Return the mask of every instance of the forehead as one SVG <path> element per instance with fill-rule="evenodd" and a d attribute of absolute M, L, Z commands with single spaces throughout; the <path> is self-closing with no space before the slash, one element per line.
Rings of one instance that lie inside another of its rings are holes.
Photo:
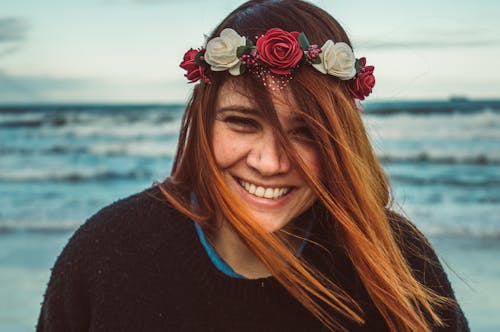
<path fill-rule="evenodd" d="M 224 82 L 218 92 L 216 103 L 216 108 L 218 111 L 223 110 L 232 110 L 236 111 L 241 110 L 252 110 L 256 113 L 265 113 L 261 108 L 263 96 L 254 95 L 254 92 L 250 89 L 246 88 L 244 84 L 229 80 Z M 283 89 L 279 90 L 267 90 L 267 92 L 271 98 L 272 105 L 264 105 L 268 107 L 271 106 L 276 112 L 278 117 L 282 120 L 290 118 L 296 118 L 300 116 L 300 111 L 295 99 L 292 94 L 288 89 Z"/>

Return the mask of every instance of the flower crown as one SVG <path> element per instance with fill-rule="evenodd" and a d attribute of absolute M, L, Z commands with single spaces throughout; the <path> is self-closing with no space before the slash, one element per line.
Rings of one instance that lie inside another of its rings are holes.
<path fill-rule="evenodd" d="M 270 73 L 277 78 L 276 83 L 281 89 L 290 80 L 292 71 L 302 63 L 311 65 L 321 73 L 331 75 L 345 81 L 347 89 L 354 99 L 364 100 L 371 92 L 375 83 L 375 77 L 373 76 L 374 66 L 366 66 L 366 58 L 356 59 L 350 46 L 346 43 L 327 40 L 320 49 L 319 45 L 311 44 L 303 32 L 290 32 L 277 28 L 270 29 L 263 35 L 258 37 L 255 45 L 251 40 L 239 35 L 234 29 L 226 28 L 221 32 L 219 37 L 211 38 L 204 48 L 187 50 L 179 66 L 188 72 L 184 75 L 191 83 L 200 80 L 210 84 L 213 72 L 227 71 L 234 76 L 241 75 L 248 71 L 252 71 L 263 77 Z M 265 85 L 267 79 L 263 78 Z"/>

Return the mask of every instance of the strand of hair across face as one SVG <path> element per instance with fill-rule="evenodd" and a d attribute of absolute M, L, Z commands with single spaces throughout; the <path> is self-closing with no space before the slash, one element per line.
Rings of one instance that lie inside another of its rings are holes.
<path fill-rule="evenodd" d="M 366 137 L 366 134 L 345 130 L 347 124 L 336 121 L 356 113 L 344 114 L 335 114 L 324 111 L 329 118 L 327 122 L 336 126 L 327 129 L 326 134 L 336 133 L 333 143 L 322 148 L 327 150 L 326 155 L 335 156 L 330 162 L 331 172 L 337 176 L 332 185 L 336 187 L 327 189 L 309 176 L 309 181 L 313 182 L 321 199 L 340 226 L 343 238 L 351 259 L 375 304 L 393 331 L 430 331 L 422 309 L 437 325 L 443 324 L 433 307 L 451 303 L 449 299 L 440 296 L 416 281 L 392 234 L 385 212 L 386 199 L 381 199 L 380 195 L 386 191 L 388 186 L 382 171 L 371 149 L 367 149 L 368 144 L 356 144 L 360 136 Z M 349 109 L 349 101 L 337 93 L 337 104 L 332 104 L 332 100 L 314 99 L 324 103 L 317 107 L 324 110 L 332 109 L 340 113 Z M 315 87 L 310 85 L 308 87 L 300 86 L 301 93 L 308 89 L 313 93 Z M 348 185 L 338 185 L 341 175 L 348 177 L 340 182 Z M 355 139 L 345 137 L 344 132 L 354 135 Z M 334 192 L 335 198 L 328 194 Z M 308 177 L 307 171 L 303 175 Z"/>

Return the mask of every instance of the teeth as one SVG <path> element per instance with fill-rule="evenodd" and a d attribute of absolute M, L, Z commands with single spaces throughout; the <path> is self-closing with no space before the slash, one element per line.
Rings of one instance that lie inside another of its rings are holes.
<path fill-rule="evenodd" d="M 240 185 L 247 191 L 251 194 L 252 194 L 258 197 L 262 197 L 270 199 L 276 199 L 281 197 L 287 194 L 290 190 L 291 189 L 286 187 L 278 188 L 266 188 L 252 184 L 242 180 L 239 180 Z"/>
<path fill-rule="evenodd" d="M 249 188 L 250 189 L 246 189 L 252 194 L 254 194 L 256 191 L 256 186 L 253 184 L 251 184 Z"/>

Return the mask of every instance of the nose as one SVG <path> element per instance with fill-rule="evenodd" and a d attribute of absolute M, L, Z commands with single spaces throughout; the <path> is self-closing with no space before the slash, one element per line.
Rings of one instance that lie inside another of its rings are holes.
<path fill-rule="evenodd" d="M 253 146 L 248 154 L 246 159 L 248 166 L 249 166 L 257 171 L 263 176 L 269 176 L 286 173 L 290 170 L 291 164 L 289 159 L 273 132 L 263 133 L 263 134 Z"/>

